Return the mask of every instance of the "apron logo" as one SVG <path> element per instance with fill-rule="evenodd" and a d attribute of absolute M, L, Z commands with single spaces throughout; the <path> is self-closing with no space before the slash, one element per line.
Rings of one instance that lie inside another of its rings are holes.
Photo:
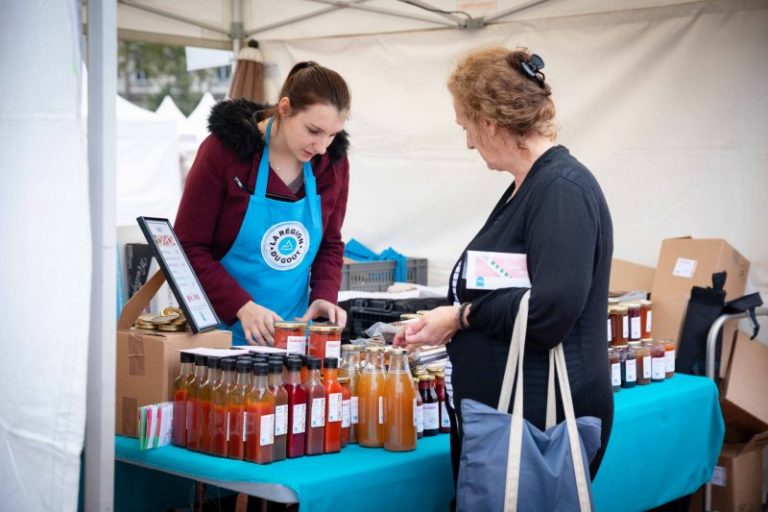
<path fill-rule="evenodd" d="M 297 267 L 303 261 L 309 246 L 309 234 L 303 223 L 290 221 L 277 224 L 267 229 L 262 239 L 261 248 L 262 255 L 267 265 L 276 270 L 289 270 Z"/>

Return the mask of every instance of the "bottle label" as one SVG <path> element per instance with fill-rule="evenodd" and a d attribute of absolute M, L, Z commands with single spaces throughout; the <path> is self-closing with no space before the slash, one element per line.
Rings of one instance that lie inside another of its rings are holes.
<path fill-rule="evenodd" d="M 620 363 L 612 363 L 611 366 L 611 372 L 612 386 L 616 387 L 621 385 L 621 380 Z"/>
<path fill-rule="evenodd" d="M 441 428 L 450 428 L 450 418 L 449 418 L 446 404 L 444 401 L 439 403 L 441 407 L 440 412 L 440 420 Z"/>
<path fill-rule="evenodd" d="M 242 427 L 242 441 L 244 442 L 246 441 L 247 425 L 247 413 L 245 410 L 242 414 L 243 418 Z"/>
<path fill-rule="evenodd" d="M 627 359 L 625 365 L 625 378 L 626 382 L 636 382 L 637 378 L 636 365 L 636 359 Z"/>
<path fill-rule="evenodd" d="M 424 428 L 424 419 L 423 406 L 421 406 L 417 405 L 416 412 L 416 424 L 417 432 L 423 432 Z"/>
<path fill-rule="evenodd" d="M 627 316 L 622 316 L 622 325 L 623 337 L 624 339 L 628 339 L 629 331 L 629 320 Z"/>
<path fill-rule="evenodd" d="M 438 403 L 429 403 L 423 405 L 424 423 L 424 430 L 435 430 L 439 428 L 439 418 Z"/>
<path fill-rule="evenodd" d="M 631 332 L 630 339 L 640 339 L 641 335 L 641 329 L 640 316 L 636 317 L 631 317 Z"/>
<path fill-rule="evenodd" d="M 358 424 L 359 419 L 358 412 L 358 396 L 351 396 L 351 424 L 355 425 Z"/>
<path fill-rule="evenodd" d="M 287 353 L 294 353 L 304 355 L 306 354 L 306 346 L 307 342 L 305 336 L 287 336 L 287 342 L 286 349 Z"/>
<path fill-rule="evenodd" d="M 342 406 L 342 393 L 330 393 L 328 396 L 328 422 L 339 422 L 343 420 L 342 415 L 343 415 Z"/>
<path fill-rule="evenodd" d="M 665 357 L 652 357 L 652 380 L 663 380 L 665 377 L 665 370 L 666 368 Z"/>
<path fill-rule="evenodd" d="M 229 441 L 230 437 L 230 413 L 231 412 L 227 411 L 225 419 L 225 425 L 226 423 L 225 432 L 225 438 L 227 442 Z"/>
<path fill-rule="evenodd" d="M 306 405 L 307 404 L 303 403 L 293 405 L 293 415 L 292 434 L 301 434 L 305 432 L 306 426 Z"/>
<path fill-rule="evenodd" d="M 383 400 L 383 396 L 379 396 L 378 399 L 378 423 L 380 424 L 384 424 L 384 413 Z"/>
<path fill-rule="evenodd" d="M 609 343 L 612 339 L 612 329 L 610 317 L 607 322 L 607 340 Z"/>
<path fill-rule="evenodd" d="M 643 359 L 643 375 L 644 379 L 650 379 L 652 374 L 651 370 L 652 364 L 651 360 L 651 356 L 644 356 Z"/>
<path fill-rule="evenodd" d="M 275 436 L 283 435 L 287 434 L 288 412 L 288 405 L 278 405 L 275 409 Z"/>
<path fill-rule="evenodd" d="M 665 351 L 665 367 L 666 373 L 671 373 L 675 371 L 675 350 Z"/>
<path fill-rule="evenodd" d="M 274 438 L 275 414 L 268 414 L 261 417 L 260 426 L 260 446 L 272 445 L 274 442 Z"/>
<path fill-rule="evenodd" d="M 313 398 L 311 408 L 311 428 L 322 428 L 325 424 L 325 397 L 320 398 Z"/>
<path fill-rule="evenodd" d="M 650 309 L 647 313 L 646 320 L 646 332 L 651 333 L 652 323 L 652 312 Z"/>
<path fill-rule="evenodd" d="M 351 407 L 350 400 L 342 400 L 342 428 L 349 428 L 351 424 Z"/>
<path fill-rule="evenodd" d="M 415 397 L 413 400 L 412 406 L 413 426 L 417 426 L 417 401 Z"/>
<path fill-rule="evenodd" d="M 341 341 L 336 339 L 335 341 L 327 341 L 325 349 L 325 358 L 333 358 L 340 359 L 341 355 L 340 353 Z"/>

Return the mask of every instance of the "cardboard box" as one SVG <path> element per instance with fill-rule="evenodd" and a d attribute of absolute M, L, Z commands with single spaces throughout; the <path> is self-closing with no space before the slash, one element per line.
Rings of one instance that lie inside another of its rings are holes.
<path fill-rule="evenodd" d="M 732 345 L 732 349 L 727 370 L 727 377 L 722 385 L 721 396 L 721 406 L 725 422 L 730 428 L 748 435 L 752 435 L 768 431 L 768 399 L 765 391 L 768 387 L 768 346 L 758 340 L 750 340 L 748 333 L 738 330 Z"/>
<path fill-rule="evenodd" d="M 135 329 L 132 325 L 164 282 L 163 272 L 158 272 L 126 303 L 117 324 L 116 405 L 116 434 L 133 437 L 137 437 L 137 409 L 142 406 L 172 400 L 173 383 L 180 370 L 179 349 L 199 347 L 220 348 L 229 348 L 231 344 L 231 335 L 230 331 L 216 330 L 194 335 L 191 331 L 181 332 L 166 332 Z"/>
<path fill-rule="evenodd" d="M 723 239 L 702 239 L 680 238 L 663 240 L 651 290 L 651 299 L 653 303 L 653 324 L 652 333 L 654 337 L 678 340 L 691 290 L 693 286 L 712 286 L 712 273 L 727 271 L 726 290 L 726 301 L 743 296 L 750 262 Z"/>
<path fill-rule="evenodd" d="M 611 292 L 626 292 L 638 290 L 650 292 L 652 285 L 655 272 L 654 268 L 619 259 L 613 258 L 611 266 L 610 281 L 609 288 Z"/>

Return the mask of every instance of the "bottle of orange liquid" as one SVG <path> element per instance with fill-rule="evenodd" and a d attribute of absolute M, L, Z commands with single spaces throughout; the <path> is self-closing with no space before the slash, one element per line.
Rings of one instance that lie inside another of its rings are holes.
<path fill-rule="evenodd" d="M 209 357 L 207 360 L 207 377 L 200 389 L 199 395 L 200 409 L 200 433 L 199 450 L 205 453 L 212 453 L 212 439 L 211 435 L 212 423 L 212 412 L 213 408 L 212 397 L 213 388 L 217 384 L 221 377 L 221 358 Z"/>
<path fill-rule="evenodd" d="M 416 419 L 415 414 L 417 404 L 406 353 L 404 349 L 396 348 L 391 352 L 389 369 L 386 377 L 385 396 L 385 417 L 383 445 L 386 450 L 393 451 L 409 451 L 416 448 Z"/>
<path fill-rule="evenodd" d="M 383 443 L 384 409 L 385 377 L 381 349 L 377 347 L 368 347 L 366 351 L 366 365 L 359 379 L 358 386 L 359 421 L 357 427 L 357 438 L 359 445 L 367 447 L 381 447 Z"/>
<path fill-rule="evenodd" d="M 186 423 L 187 415 L 186 411 L 188 394 L 188 384 L 193 375 L 192 369 L 194 358 L 194 354 L 181 352 L 180 356 L 181 366 L 180 373 L 174 382 L 173 412 L 172 433 L 172 444 L 177 446 L 186 447 Z"/>
<path fill-rule="evenodd" d="M 344 448 L 350 442 L 351 420 L 351 392 L 349 384 L 349 377 L 339 377 L 338 380 L 342 390 L 342 417 L 341 440 L 341 448 Z"/>
<path fill-rule="evenodd" d="M 211 429 L 212 447 L 211 454 L 227 458 L 228 452 L 229 424 L 227 410 L 227 396 L 231 387 L 234 385 L 234 376 L 235 360 L 226 358 L 222 360 L 222 376 L 220 381 L 213 389 L 212 396 L 213 400 L 212 425 Z"/>
<path fill-rule="evenodd" d="M 356 428 L 359 420 L 358 385 L 360 374 L 360 345 L 347 344 L 341 347 L 342 360 L 339 369 L 339 377 L 344 377 L 349 379 L 349 389 L 350 393 L 349 404 L 349 419 L 350 423 L 348 443 L 357 443 Z"/>
<path fill-rule="evenodd" d="M 206 356 L 196 353 L 195 358 L 193 379 L 189 380 L 186 412 L 187 414 L 186 426 L 187 430 L 187 448 L 191 450 L 200 451 L 200 390 L 205 380 L 206 374 L 206 364 L 207 360 Z"/>
<path fill-rule="evenodd" d="M 246 395 L 246 436 L 245 459 L 249 461 L 264 464 L 272 462 L 273 456 L 275 414 L 275 397 L 268 385 L 268 363 L 253 363 L 253 385 Z"/>
<path fill-rule="evenodd" d="M 305 438 L 305 454 L 309 455 L 322 454 L 324 441 L 326 404 L 326 395 L 325 390 L 320 380 L 320 372 L 322 364 L 320 360 L 310 356 L 308 363 L 308 373 L 305 385 L 307 392 L 307 415 L 306 419 L 307 423 Z"/>
<path fill-rule="evenodd" d="M 227 409 L 229 425 L 228 448 L 228 457 L 239 460 L 243 460 L 244 456 L 244 446 L 246 434 L 246 395 L 249 388 L 249 376 L 251 369 L 251 365 L 250 361 L 242 360 L 236 360 L 236 377 L 235 384 L 231 386 L 227 396 Z"/>
<path fill-rule="evenodd" d="M 343 415 L 343 399 L 342 388 L 338 381 L 338 359 L 334 357 L 326 357 L 324 361 L 324 385 L 326 397 L 326 423 L 324 437 L 323 449 L 324 453 L 331 453 L 340 451 L 341 447 L 341 434 Z"/>

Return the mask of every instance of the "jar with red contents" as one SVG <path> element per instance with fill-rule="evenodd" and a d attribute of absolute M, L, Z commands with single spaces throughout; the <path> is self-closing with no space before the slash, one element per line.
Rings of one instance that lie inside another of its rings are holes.
<path fill-rule="evenodd" d="M 274 346 L 277 348 L 285 349 L 287 353 L 293 353 L 303 355 L 307 354 L 306 349 L 307 341 L 306 330 L 307 324 L 302 322 L 279 321 L 274 323 L 275 332 L 274 339 Z"/>
<path fill-rule="evenodd" d="M 341 337 L 342 327 L 332 324 L 312 324 L 309 328 L 309 355 L 318 358 L 322 362 L 326 357 L 341 358 Z"/>
<path fill-rule="evenodd" d="M 651 354 L 651 363 L 652 373 L 651 378 L 652 382 L 662 382 L 665 380 L 666 368 L 666 354 L 664 342 L 652 341 L 646 344 L 650 350 Z"/>
<path fill-rule="evenodd" d="M 609 348 L 608 351 L 611 370 L 611 377 L 612 387 L 614 392 L 618 392 L 621 388 L 621 373 L 620 358 L 619 349 L 615 348 Z"/>
<path fill-rule="evenodd" d="M 628 340 L 629 331 L 628 310 L 625 306 L 613 306 L 610 310 L 610 315 L 612 330 L 612 335 L 611 346 L 614 347 L 626 344 Z"/>
<path fill-rule="evenodd" d="M 628 341 L 639 341 L 641 338 L 641 316 L 640 318 L 641 307 L 639 303 L 633 302 L 625 304 L 628 310 L 629 328 L 629 336 Z"/>
<path fill-rule="evenodd" d="M 675 373 L 676 343 L 674 340 L 667 339 L 658 341 L 663 344 L 665 349 L 665 378 L 669 379 L 673 377 Z"/>
<path fill-rule="evenodd" d="M 641 334 L 642 338 L 650 338 L 652 334 L 652 301 L 648 300 L 639 301 L 641 307 L 640 312 L 641 330 Z"/>

